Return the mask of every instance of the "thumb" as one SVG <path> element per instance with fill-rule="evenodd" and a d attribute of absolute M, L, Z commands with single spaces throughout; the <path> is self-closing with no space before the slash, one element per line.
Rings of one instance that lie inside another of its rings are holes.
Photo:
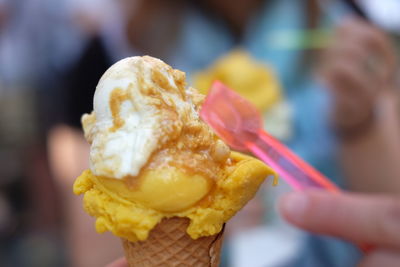
<path fill-rule="evenodd" d="M 350 193 L 337 194 L 315 191 L 308 192 L 296 192 L 290 193 L 281 198 L 279 205 L 280 212 L 286 220 L 295 225 L 306 230 L 319 234 L 324 234 L 334 236 L 359 244 L 367 244 L 395 248 L 400 248 L 400 199 L 395 197 L 373 196 Z"/>

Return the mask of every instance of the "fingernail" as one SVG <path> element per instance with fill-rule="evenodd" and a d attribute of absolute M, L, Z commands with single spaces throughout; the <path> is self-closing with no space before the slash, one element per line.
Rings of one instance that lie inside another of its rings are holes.
<path fill-rule="evenodd" d="M 284 214 L 289 219 L 293 221 L 299 221 L 304 216 L 306 211 L 308 208 L 309 204 L 309 200 L 306 194 L 298 192 L 294 192 L 283 197 L 280 204 L 280 208 L 281 210 Z"/>

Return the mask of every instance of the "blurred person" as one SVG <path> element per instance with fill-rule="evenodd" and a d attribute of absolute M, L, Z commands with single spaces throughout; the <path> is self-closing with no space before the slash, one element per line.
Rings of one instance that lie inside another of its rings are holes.
<path fill-rule="evenodd" d="M 0 247 L 0 266 L 42 266 L 57 265 L 62 266 L 63 255 L 58 228 L 58 218 L 51 180 L 46 171 L 46 166 L 41 148 L 36 117 L 37 111 L 35 100 L 36 79 L 43 65 L 41 60 L 34 63 L 34 55 L 38 54 L 39 41 L 36 16 L 39 10 L 32 1 L 19 1 L 1 0 L 0 5 L 0 127 L 0 196 L 1 200 Z"/>
<path fill-rule="evenodd" d="M 0 261 L 1 266 L 64 266 L 63 248 L 60 231 L 58 204 L 53 182 L 47 171 L 46 156 L 43 146 L 37 119 L 38 111 L 36 104 L 36 97 L 37 81 L 44 68 L 45 56 L 39 58 L 42 38 L 42 30 L 39 26 L 44 18 L 44 5 L 38 5 L 38 0 L 13 1 L 5 0 L 0 2 L 0 129 L 0 196 L 1 200 Z"/>
<path fill-rule="evenodd" d="M 323 52 L 317 70 L 317 78 L 328 90 L 329 100 L 329 126 L 333 132 L 337 146 L 337 151 L 339 167 L 343 177 L 343 185 L 345 189 L 367 193 L 384 193 L 386 198 L 390 199 L 400 192 L 400 170 L 397 160 L 400 156 L 400 117 L 398 87 L 398 67 L 397 55 L 390 39 L 386 34 L 371 23 L 354 16 L 343 20 L 336 28 L 331 42 Z M 321 249 L 324 245 L 323 238 L 311 237 L 308 243 L 312 245 L 303 252 L 317 255 L 312 250 L 319 246 L 319 256 L 313 257 L 301 257 L 293 266 L 300 264 L 313 266 L 353 266 L 357 262 L 356 258 L 348 258 L 346 263 L 333 254 L 328 265 L 327 261 L 328 257 Z M 343 237 L 340 233 L 354 230 L 360 222 L 356 220 L 353 226 L 337 228 L 333 235 Z M 340 212 L 334 213 L 340 209 L 332 204 L 331 216 L 338 216 L 338 220 L 343 219 Z M 360 204 L 364 201 L 366 207 L 368 203 L 374 203 L 374 196 L 359 199 Z M 341 248 L 330 246 L 331 252 L 339 252 Z M 318 225 L 307 230 L 318 233 Z M 346 221 L 356 217 L 358 212 L 348 217 Z M 321 229 L 325 229 L 326 225 L 320 224 Z M 383 217 L 380 222 L 385 223 Z M 354 250 L 353 255 L 359 253 Z M 367 264 L 364 266 L 375 266 Z"/>
<path fill-rule="evenodd" d="M 87 166 L 87 148 L 80 129 L 80 115 L 91 110 L 91 101 L 98 79 L 112 63 L 126 56 L 148 54 L 161 58 L 173 66 L 184 70 L 190 75 L 209 66 L 217 58 L 239 45 L 257 59 L 273 66 L 282 82 L 286 98 L 293 111 L 292 134 L 284 141 L 301 156 L 339 184 L 346 185 L 348 176 L 351 187 L 368 186 L 370 191 L 379 190 L 375 185 L 356 180 L 360 175 L 350 174 L 361 170 L 365 163 L 353 164 L 356 153 L 368 156 L 367 162 L 373 159 L 374 164 L 366 164 L 374 171 L 381 171 L 379 165 L 387 170 L 396 168 L 396 164 L 382 156 L 396 153 L 397 145 L 393 138 L 387 138 L 386 133 L 393 134 L 391 130 L 379 135 L 372 148 L 348 153 L 344 150 L 355 146 L 356 135 L 341 132 L 338 111 L 342 110 L 342 98 L 363 109 L 371 110 L 379 102 L 377 97 L 372 97 L 368 94 L 377 78 L 365 72 L 347 77 L 354 72 L 342 71 L 360 63 L 352 59 L 353 49 L 349 52 L 342 47 L 329 49 L 326 55 L 333 54 L 335 60 L 325 59 L 321 76 L 331 89 L 332 103 L 312 76 L 314 54 L 297 45 L 286 47 L 269 42 L 284 32 L 302 38 L 307 32 L 319 26 L 321 18 L 315 1 L 238 1 L 235 5 L 223 0 L 193 1 L 173 1 L 149 0 L 145 1 L 124 1 L 119 15 L 113 16 L 107 24 L 91 28 L 90 37 L 79 57 L 69 66 L 61 96 L 64 102 L 58 102 L 66 107 L 60 123 L 49 132 L 49 149 L 53 170 L 64 188 L 70 188 L 77 174 Z M 296 240 L 288 239 L 297 245 L 291 248 L 301 249 L 302 259 L 309 263 L 323 260 L 333 266 L 343 266 L 357 261 L 358 254 L 356 250 L 339 242 L 323 238 L 304 236 L 306 247 L 296 235 Z M 358 46 L 369 47 L 380 33 L 370 24 L 357 22 L 362 25 L 362 38 L 352 39 L 353 33 L 359 31 L 361 27 L 347 26 L 348 35 L 334 35 L 332 47 L 358 42 Z M 385 180 L 395 181 L 391 173 L 375 183 L 380 186 L 386 183 L 387 187 L 380 190 L 395 189 Z M 360 80 L 372 79 L 367 88 L 353 82 L 354 78 Z M 81 208 L 72 200 L 75 196 L 69 196 L 71 200 L 70 214 Z M 390 120 L 396 122 L 395 103 L 390 112 Z M 260 208 L 256 204 L 253 214 L 247 218 L 259 217 Z M 382 64 L 394 69 L 394 63 L 386 61 L 388 57 L 384 56 Z M 378 54 L 387 54 L 386 48 L 374 48 Z M 335 127 L 338 140 L 329 132 L 331 125 Z M 96 238 L 94 233 L 85 241 L 91 245 Z M 345 167 L 343 176 L 337 158 L 341 159 Z M 352 110 L 341 115 L 347 120 L 348 114 L 358 114 Z M 339 83 L 347 80 L 347 90 L 335 90 L 345 88 Z M 276 251 L 283 251 L 288 246 L 276 247 Z M 370 137 L 365 136 L 365 144 L 371 144 Z M 336 150 L 337 143 L 342 150 L 340 156 Z M 344 67 L 336 67 L 342 58 Z M 332 110 L 332 119 L 328 121 L 328 114 Z M 360 101 L 359 95 L 370 98 Z M 77 219 L 74 227 L 81 226 Z M 390 59 L 395 56 L 390 50 Z M 277 229 L 283 234 L 287 230 Z M 382 120 L 368 120 L 378 123 Z M 354 96 L 352 100 L 346 94 Z M 387 48 L 389 41 L 384 41 Z M 382 132 L 385 127 L 378 127 Z M 87 218 L 84 225 L 89 225 Z M 265 233 L 260 238 L 268 237 Z M 348 93 L 356 91 L 361 94 Z"/>

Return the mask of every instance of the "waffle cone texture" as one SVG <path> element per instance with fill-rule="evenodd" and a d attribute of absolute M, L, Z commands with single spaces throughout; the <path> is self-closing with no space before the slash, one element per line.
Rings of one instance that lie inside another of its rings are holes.
<path fill-rule="evenodd" d="M 151 231 L 147 241 L 131 242 L 125 239 L 122 239 L 123 246 L 126 258 L 130 267 L 135 266 L 135 267 L 178 266 L 211 267 L 219 267 L 221 248 L 222 242 L 223 230 L 217 235 L 202 237 L 195 240 L 190 237 L 186 232 L 190 219 L 174 217 L 172 218 L 164 219 Z"/>

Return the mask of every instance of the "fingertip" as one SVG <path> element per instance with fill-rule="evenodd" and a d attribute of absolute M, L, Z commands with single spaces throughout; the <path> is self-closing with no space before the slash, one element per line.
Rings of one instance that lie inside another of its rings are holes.
<path fill-rule="evenodd" d="M 279 200 L 278 205 L 278 209 L 283 217 L 287 219 L 290 222 L 296 224 L 300 223 L 304 217 L 307 211 L 310 204 L 309 198 L 307 194 L 303 192 L 292 192 L 282 196 Z"/>

